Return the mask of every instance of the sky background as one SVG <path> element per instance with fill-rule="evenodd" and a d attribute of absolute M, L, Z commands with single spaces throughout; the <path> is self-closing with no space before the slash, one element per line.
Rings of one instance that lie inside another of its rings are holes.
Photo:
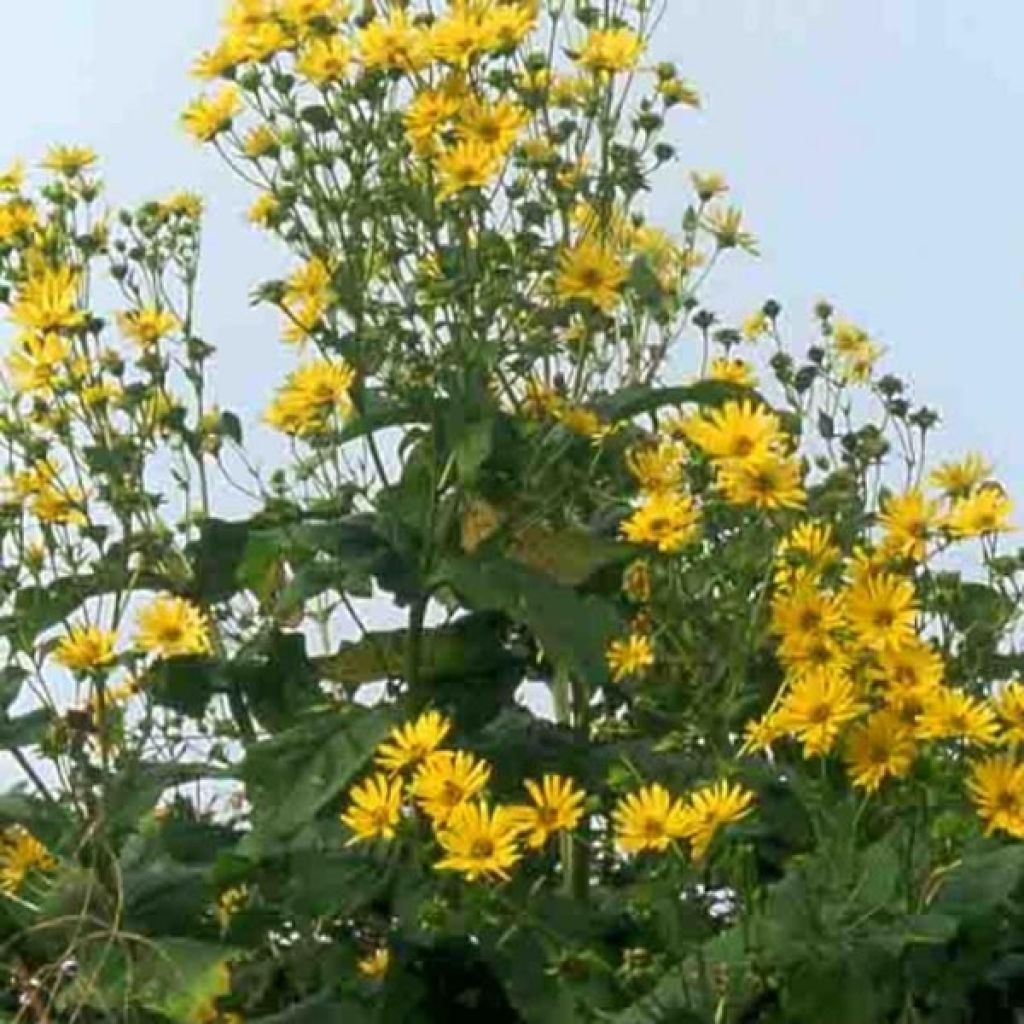
<path fill-rule="evenodd" d="M 801 347 L 810 337 L 812 303 L 824 296 L 888 347 L 890 368 L 913 378 L 916 395 L 944 411 L 943 451 L 979 448 L 990 454 L 1013 491 L 1024 495 L 1024 457 L 1015 429 L 1024 363 L 1024 199 L 1020 198 L 1022 150 L 1017 129 L 1024 100 L 1024 67 L 1017 44 L 1024 35 L 1024 5 L 1014 0 L 672 0 L 655 42 L 656 57 L 673 59 L 702 89 L 706 110 L 675 117 L 674 132 L 686 168 L 723 170 L 763 247 L 760 261 L 735 261 L 720 274 L 716 295 L 725 313 L 742 315 L 771 295 L 784 305 L 790 339 Z M 201 332 L 219 347 L 216 385 L 220 402 L 255 422 L 270 387 L 291 363 L 276 336 L 276 317 L 247 303 L 252 284 L 279 271 L 282 256 L 243 219 L 251 197 L 212 151 L 194 145 L 177 127 L 177 115 L 197 88 L 186 72 L 194 55 L 216 37 L 221 0 L 45 0 L 4 10 L 7 37 L 26 44 L 7 47 L 0 68 L 0 167 L 18 155 L 34 160 L 54 141 L 89 144 L 103 156 L 111 202 L 130 203 L 185 187 L 202 193 L 208 202 Z M 653 208 L 663 225 L 678 225 L 680 195 L 665 180 Z"/>

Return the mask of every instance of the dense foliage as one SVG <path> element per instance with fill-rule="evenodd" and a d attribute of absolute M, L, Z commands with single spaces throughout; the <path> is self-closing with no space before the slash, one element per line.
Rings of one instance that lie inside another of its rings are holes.
<path fill-rule="evenodd" d="M 377 0 L 233 0 L 219 42 L 196 64 L 209 89 L 183 113 L 183 126 L 258 190 L 249 218 L 287 247 L 295 269 L 254 294 L 277 309 L 296 367 L 268 398 L 265 421 L 287 439 L 288 459 L 269 477 L 251 468 L 238 418 L 210 403 L 212 356 L 195 308 L 202 201 L 184 194 L 116 213 L 104 205 L 93 152 L 63 146 L 48 153 L 39 181 L 17 165 L 0 176 L 0 300 L 9 326 L 0 427 L 5 469 L 0 516 L 0 739 L 22 780 L 0 799 L 0 947 L 9 982 L 2 1019 L 37 1022 L 571 1022 L 724 1024 L 1009 1021 L 1024 999 L 1024 688 L 1018 640 L 1024 558 L 1005 549 L 1012 505 L 980 455 L 928 468 L 925 449 L 938 415 L 914 402 L 867 332 L 818 304 L 810 345 L 787 346 L 779 304 L 769 300 L 736 325 L 700 297 L 711 272 L 757 250 L 720 174 L 691 173 L 671 231 L 644 214 L 651 189 L 678 192 L 683 181 L 665 123 L 700 104 L 692 84 L 644 55 L 662 9 L 642 0 Z"/>

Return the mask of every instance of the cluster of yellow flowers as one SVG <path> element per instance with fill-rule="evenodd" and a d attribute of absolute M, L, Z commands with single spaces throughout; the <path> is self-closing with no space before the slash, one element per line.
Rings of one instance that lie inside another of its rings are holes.
<path fill-rule="evenodd" d="M 525 786 L 530 802 L 522 805 L 494 805 L 483 796 L 492 773 L 491 765 L 469 752 L 445 749 L 441 746 L 451 729 L 451 721 L 435 711 L 428 711 L 412 722 L 395 728 L 375 756 L 381 771 L 351 789 L 349 806 L 341 819 L 353 832 L 352 842 L 378 839 L 393 840 L 404 816 L 416 809 L 430 821 L 442 855 L 435 868 L 459 872 L 471 881 L 478 878 L 505 878 L 523 855 L 523 847 L 540 850 L 554 834 L 572 831 L 582 818 L 585 795 L 569 778 L 548 774 L 539 782 L 527 781 Z"/>
<path fill-rule="evenodd" d="M 353 787 L 342 820 L 353 832 L 352 842 L 395 839 L 403 818 L 417 811 L 430 822 L 442 855 L 435 865 L 438 871 L 456 871 L 471 881 L 478 878 L 506 878 L 525 850 L 541 851 L 555 834 L 573 832 L 583 817 L 587 795 L 570 779 L 553 773 L 523 783 L 529 802 L 511 805 L 490 803 L 484 795 L 492 774 L 491 765 L 471 753 L 442 747 L 451 729 L 451 721 L 435 711 L 428 711 L 412 722 L 395 728 L 376 753 L 379 772 Z M 722 782 L 695 790 L 684 800 L 673 798 L 658 784 L 647 785 L 619 800 L 612 814 L 616 844 L 623 853 L 663 852 L 678 840 L 689 840 L 694 858 L 703 858 L 719 829 L 746 816 L 753 807 L 754 795 L 739 785 Z"/>
<path fill-rule="evenodd" d="M 17 893 L 28 877 L 35 872 L 47 872 L 53 870 L 57 864 L 56 860 L 41 842 L 26 829 L 20 826 L 13 826 L 0 832 L 0 891 L 7 893 Z"/>
<path fill-rule="evenodd" d="M 1009 501 L 987 481 L 988 468 L 978 457 L 943 465 L 931 477 L 945 497 L 933 500 L 918 490 L 884 501 L 878 520 L 883 532 L 876 551 L 859 550 L 846 558 L 835 544 L 828 524 L 809 521 L 800 524 L 779 544 L 771 623 L 787 678 L 767 715 L 748 726 L 746 750 L 766 749 L 785 736 L 800 742 L 805 758 L 825 756 L 841 742 L 853 783 L 872 793 L 887 779 L 907 776 L 925 742 L 981 747 L 1017 743 L 1024 688 L 1012 682 L 986 700 L 946 684 L 943 656 L 922 632 L 924 623 L 910 570 L 935 552 L 931 540 L 990 535 L 1008 529 Z M 1012 794 L 1014 811 L 1024 815 L 1024 791 L 1011 789 L 1017 765 L 1000 757 L 973 767 L 970 789 L 991 826 L 1009 829 L 1007 803 Z M 995 495 L 1000 496 L 996 512 L 990 513 Z"/>

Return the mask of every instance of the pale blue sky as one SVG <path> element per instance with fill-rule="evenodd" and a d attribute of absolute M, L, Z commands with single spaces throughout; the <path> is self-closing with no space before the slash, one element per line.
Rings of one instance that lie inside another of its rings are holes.
<path fill-rule="evenodd" d="M 917 393 L 945 411 L 944 449 L 979 447 L 992 454 L 1015 493 L 1024 495 L 1024 455 L 1016 442 L 1024 334 L 1024 199 L 1020 198 L 1022 152 L 1018 128 L 1024 100 L 1024 65 L 1019 58 L 1019 40 L 1024 37 L 1024 5 L 1015 0 L 672 0 L 655 49 L 676 60 L 707 97 L 707 110 L 676 120 L 685 166 L 725 171 L 765 251 L 761 261 L 727 271 L 719 293 L 725 310 L 738 314 L 774 295 L 791 315 L 794 338 L 809 330 L 811 302 L 825 295 L 890 347 L 890 365 L 915 379 Z M 289 360 L 276 341 L 275 317 L 248 308 L 248 288 L 277 265 L 273 249 L 243 222 L 249 197 L 212 153 L 192 145 L 176 127 L 177 114 L 196 87 L 186 74 L 192 56 L 214 38 L 221 0 L 45 0 L 4 10 L 5 34 L 13 41 L 0 65 L 0 166 L 16 155 L 35 157 L 53 140 L 91 144 L 103 155 L 112 200 L 133 201 L 184 187 L 202 192 L 209 202 L 202 330 L 220 348 L 217 390 L 223 403 L 251 417 Z M 663 191 L 656 207 L 666 225 L 678 222 L 672 191 Z"/>

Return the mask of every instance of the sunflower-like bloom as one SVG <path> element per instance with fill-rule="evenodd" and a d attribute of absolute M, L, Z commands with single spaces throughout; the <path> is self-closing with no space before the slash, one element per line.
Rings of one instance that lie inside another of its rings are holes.
<path fill-rule="evenodd" d="M 0 891 L 14 893 L 19 890 L 27 877 L 33 872 L 44 872 L 51 871 L 58 865 L 55 859 L 41 842 L 27 830 L 20 826 L 13 826 L 0 832 Z"/>
<path fill-rule="evenodd" d="M 623 536 L 632 543 L 649 545 L 664 553 L 677 552 L 696 537 L 699 531 L 699 512 L 692 498 L 685 493 L 671 494 L 656 493 L 647 496 L 642 504 L 621 524 L 620 530 Z"/>
<path fill-rule="evenodd" d="M 401 780 L 379 773 L 350 789 L 349 805 L 340 820 L 352 830 L 353 835 L 346 845 L 377 839 L 392 840 L 401 817 L 403 785 Z"/>
<path fill-rule="evenodd" d="M 181 325 L 177 317 L 168 310 L 161 310 L 154 306 L 117 313 L 118 325 L 123 334 L 138 345 L 141 349 L 146 350 L 152 347 L 165 337 L 179 330 Z"/>
<path fill-rule="evenodd" d="M 72 626 L 67 635 L 60 639 L 54 651 L 54 656 L 58 663 L 73 671 L 83 672 L 109 665 L 115 658 L 116 633 L 93 626 Z"/>
<path fill-rule="evenodd" d="M 514 808 L 527 846 L 533 849 L 538 849 L 544 846 L 553 834 L 575 829 L 583 815 L 583 806 L 586 795 L 572 780 L 557 774 L 545 774 L 540 781 L 526 780 L 524 784 L 532 803 Z"/>
<path fill-rule="evenodd" d="M 858 715 L 863 709 L 857 698 L 853 685 L 845 674 L 826 670 L 809 671 L 792 685 L 781 703 L 778 714 L 780 726 L 801 741 L 806 757 L 822 756 L 831 750 L 843 726 Z"/>
<path fill-rule="evenodd" d="M 882 710 L 852 727 L 847 740 L 845 754 L 851 778 L 854 784 L 870 792 L 876 791 L 886 779 L 903 777 L 909 772 L 914 760 L 916 749 L 912 733 L 905 722 L 894 711 Z"/>
<path fill-rule="evenodd" d="M 687 802 L 688 818 L 684 835 L 690 842 L 694 858 L 699 860 L 703 858 L 719 830 L 746 817 L 753 810 L 754 794 L 740 785 L 721 781 L 692 792 Z"/>
<path fill-rule="evenodd" d="M 653 646 L 649 637 L 641 633 L 633 633 L 624 639 L 611 641 L 606 652 L 606 659 L 613 681 L 619 682 L 626 678 L 640 674 L 655 663 Z"/>
<path fill-rule="evenodd" d="M 421 808 L 437 826 L 443 826 L 449 819 L 457 807 L 476 796 L 486 786 L 491 774 L 490 766 L 465 750 L 455 752 L 442 750 L 431 753 L 419 768 L 412 782 L 411 791 Z"/>
<path fill-rule="evenodd" d="M 589 34 L 581 51 L 576 59 L 581 66 L 591 71 L 611 73 L 628 71 L 635 68 L 644 50 L 643 40 L 634 32 L 627 28 L 593 29 Z"/>
<path fill-rule="evenodd" d="M 917 608 L 914 586 L 911 582 L 888 573 L 879 573 L 856 582 L 847 592 L 846 608 L 849 625 L 864 648 L 878 651 L 902 646 L 914 640 Z"/>
<path fill-rule="evenodd" d="M 796 509 L 804 505 L 806 497 L 802 482 L 803 468 L 800 460 L 780 457 L 773 452 L 725 461 L 720 465 L 716 485 L 727 501 L 735 505 L 771 510 L 787 508 Z"/>
<path fill-rule="evenodd" d="M 986 823 L 986 834 L 1002 830 L 1017 838 L 1024 838 L 1024 765 L 1005 755 L 998 755 L 973 764 L 967 784 L 967 788 L 979 816 Z"/>
<path fill-rule="evenodd" d="M 145 652 L 155 654 L 162 658 L 169 658 L 207 653 L 211 649 L 208 624 L 202 612 L 184 598 L 161 595 L 140 610 L 137 621 L 136 647 Z"/>
<path fill-rule="evenodd" d="M 940 504 L 937 500 L 927 498 L 920 489 L 913 489 L 901 495 L 892 496 L 885 501 L 881 514 L 878 519 L 879 523 L 886 531 L 882 546 L 884 552 L 899 557 L 920 561 L 927 556 L 928 543 L 941 522 Z"/>
<path fill-rule="evenodd" d="M 243 106 L 236 86 L 227 86 L 212 96 L 202 96 L 193 101 L 185 110 L 181 118 L 185 130 L 199 142 L 209 142 L 229 128 Z"/>
<path fill-rule="evenodd" d="M 1010 520 L 1014 506 L 1011 498 L 998 485 L 986 485 L 969 495 L 956 500 L 946 517 L 947 528 L 954 537 L 965 538 L 1010 532 L 1015 529 Z"/>
<path fill-rule="evenodd" d="M 937 687 L 926 697 L 923 709 L 916 723 L 915 733 L 921 739 L 944 740 L 960 740 L 981 745 L 988 745 L 998 742 L 999 722 L 995 713 L 986 703 L 959 690 L 943 687 Z"/>
<path fill-rule="evenodd" d="M 594 239 L 587 239 L 561 253 L 555 285 L 556 294 L 563 301 L 586 301 L 606 313 L 612 312 L 621 300 L 621 290 L 627 276 L 627 271 L 621 259 L 609 248 Z"/>
<path fill-rule="evenodd" d="M 490 807 L 486 801 L 463 803 L 452 814 L 445 825 L 436 835 L 445 855 L 435 866 L 438 871 L 457 871 L 470 881 L 478 879 L 508 879 L 510 870 L 522 856 L 518 841 L 521 828 L 518 814 L 514 809 L 502 806 Z"/>
<path fill-rule="evenodd" d="M 44 267 L 31 274 L 22 285 L 11 308 L 11 318 L 15 324 L 28 330 L 43 333 L 54 331 L 75 329 L 85 323 L 86 313 L 78 307 L 80 278 L 78 273 L 71 267 Z"/>
<path fill-rule="evenodd" d="M 653 783 L 618 800 L 612 816 L 617 846 L 625 853 L 636 853 L 644 851 L 664 852 L 672 841 L 685 837 L 692 827 L 691 812 L 679 799 L 673 797 L 661 784 Z"/>
<path fill-rule="evenodd" d="M 417 766 L 440 747 L 452 727 L 451 720 L 435 710 L 423 712 L 416 720 L 394 728 L 386 741 L 379 746 L 376 752 L 376 762 L 384 770 L 395 773 Z"/>
<path fill-rule="evenodd" d="M 701 416 L 690 417 L 682 423 L 683 435 L 711 458 L 717 460 L 745 459 L 774 452 L 782 444 L 783 434 L 779 417 L 768 409 L 750 400 L 732 401 Z"/>

